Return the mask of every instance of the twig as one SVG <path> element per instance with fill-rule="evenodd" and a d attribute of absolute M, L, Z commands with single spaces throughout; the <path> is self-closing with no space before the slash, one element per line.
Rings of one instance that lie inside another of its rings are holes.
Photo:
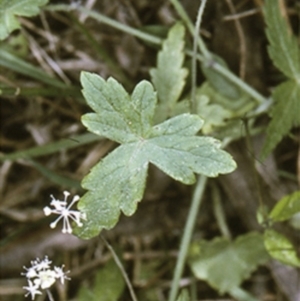
<path fill-rule="evenodd" d="M 102 240 L 111 253 L 113 257 L 115 262 L 119 268 L 121 272 L 129 290 L 131 297 L 133 301 L 138 301 L 130 281 L 126 272 L 119 258 L 112 247 L 104 237 L 103 237 L 101 233 L 100 236 Z"/>
<path fill-rule="evenodd" d="M 192 85 L 191 96 L 190 107 L 191 113 L 196 113 L 196 101 L 195 96 L 196 96 L 197 76 L 197 43 L 198 45 L 200 27 L 204 10 L 207 0 L 202 0 L 201 4 L 200 4 L 197 16 L 197 18 L 194 33 L 193 47 L 192 64 L 192 73 L 191 71 Z M 206 47 L 205 50 L 206 52 Z"/>
<path fill-rule="evenodd" d="M 258 8 L 254 8 L 240 13 L 234 13 L 230 15 L 224 17 L 223 20 L 224 21 L 231 21 L 237 19 L 241 19 L 249 16 L 254 15 L 261 11 L 262 10 Z"/>
<path fill-rule="evenodd" d="M 193 24 L 190 19 L 186 12 L 182 6 L 182 4 L 177 0 L 170 0 L 170 1 L 173 5 L 181 18 L 186 24 L 189 30 L 191 35 L 194 36 L 196 31 Z M 198 35 L 197 39 L 197 43 L 200 50 L 203 55 L 204 58 L 209 59 L 211 58 L 211 55 L 201 37 L 201 36 Z M 199 16 L 200 15 L 202 17 L 203 12 L 202 11 L 199 15 L 199 11 L 198 10 L 198 18 Z M 199 7 L 199 10 L 202 10 L 204 9 L 205 4 L 204 2 L 203 8 Z M 200 31 L 197 31 L 197 35 L 198 33 Z M 201 22 L 201 18 L 200 19 Z"/>
<path fill-rule="evenodd" d="M 239 19 L 235 18 L 234 21 L 240 43 L 240 57 L 239 72 L 239 76 L 243 79 L 245 78 L 246 66 L 246 60 L 247 54 L 245 37 L 243 31 L 241 24 Z M 236 13 L 235 8 L 231 0 L 225 0 L 229 8 L 231 13 L 234 14 Z"/>

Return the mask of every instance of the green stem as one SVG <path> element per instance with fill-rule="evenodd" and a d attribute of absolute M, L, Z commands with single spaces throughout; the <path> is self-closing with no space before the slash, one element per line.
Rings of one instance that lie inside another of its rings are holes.
<path fill-rule="evenodd" d="M 181 241 L 179 253 L 176 265 L 172 282 L 171 289 L 168 301 L 175 301 L 178 292 L 179 286 L 179 282 L 182 275 L 187 255 L 188 249 L 190 244 L 193 231 L 195 225 L 196 219 L 202 199 L 206 184 L 207 179 L 205 176 L 201 175 L 197 182 L 195 190 L 193 194 L 191 206 L 189 212 L 184 230 L 183 236 Z"/>
<path fill-rule="evenodd" d="M 245 119 L 243 120 L 246 134 L 245 136 L 247 151 L 248 149 L 251 168 L 252 176 L 253 177 L 257 193 L 257 198 L 259 206 L 259 208 L 263 216 L 264 221 L 268 221 L 268 215 L 265 209 L 264 198 L 263 200 L 262 191 L 263 191 L 258 172 L 256 169 L 255 162 L 255 153 L 253 145 L 250 140 L 251 135 L 248 124 L 248 120 Z"/>
<path fill-rule="evenodd" d="M 250 86 L 245 82 L 233 73 L 228 69 L 216 62 L 213 62 L 212 68 L 235 84 L 251 96 L 259 103 L 263 103 L 267 101 L 267 99 L 257 91 Z"/>
<path fill-rule="evenodd" d="M 2 87 L 2 85 L 0 85 L 0 89 L 2 93 L 1 96 L 45 96 L 49 97 L 58 96 L 60 97 L 65 96 L 73 96 L 80 100 L 81 101 L 82 96 L 80 92 L 80 90 L 75 87 L 56 88 L 54 89 L 51 87 L 47 88 L 31 87 L 18 87 L 14 88 L 10 87 Z"/>
<path fill-rule="evenodd" d="M 96 135 L 92 133 L 86 133 L 84 134 L 80 134 L 72 137 L 64 138 L 58 141 L 49 143 L 47 144 L 34 147 L 27 149 L 6 154 L 0 152 L 0 162 L 8 160 L 11 161 L 15 161 L 19 159 L 25 159 L 37 157 L 51 154 L 65 149 L 69 149 L 76 148 L 83 145 L 88 144 L 92 142 L 104 139 L 103 137 Z"/>
<path fill-rule="evenodd" d="M 195 35 L 195 31 L 196 31 L 198 35 L 199 31 L 200 30 L 195 30 L 194 26 L 186 12 L 181 3 L 177 0 L 170 0 L 170 1 L 176 10 L 181 19 L 185 22 L 189 30 L 191 35 L 193 36 Z M 211 55 L 202 39 L 200 35 L 198 36 L 197 43 L 199 48 L 204 57 L 209 58 L 207 59 L 211 58 Z M 205 3 L 204 2 L 203 9 L 205 5 Z M 200 9 L 202 9 L 201 7 L 200 5 Z M 198 15 L 199 17 L 199 12 Z"/>
<path fill-rule="evenodd" d="M 241 89 L 247 94 L 254 98 L 257 102 L 264 106 L 268 106 L 271 101 L 262 95 L 253 88 L 246 83 L 228 69 L 221 65 L 217 62 L 212 60 L 211 64 L 211 68 L 215 69 L 215 70 L 233 83 Z M 197 59 L 201 62 L 207 61 L 205 57 L 199 54 L 197 54 Z M 188 50 L 185 51 L 188 56 L 192 57 L 193 53 L 192 51 Z M 262 104 L 267 103 L 264 105 Z"/>
<path fill-rule="evenodd" d="M 214 213 L 215 217 L 217 221 L 218 226 L 222 234 L 222 236 L 226 237 L 230 239 L 232 237 L 231 236 L 226 220 L 224 212 L 221 201 L 220 193 L 219 189 L 216 184 L 213 184 L 212 187 L 212 194 Z"/>
<path fill-rule="evenodd" d="M 104 237 L 103 237 L 101 233 L 100 236 L 102 240 L 111 253 L 113 257 L 115 262 L 120 270 L 125 281 L 129 290 L 131 297 L 133 301 L 138 301 L 130 281 L 122 263 L 112 247 Z"/>
<path fill-rule="evenodd" d="M 207 0 L 202 0 L 201 4 L 200 4 L 197 16 L 196 24 L 194 32 L 193 52 L 192 61 L 192 70 L 191 74 L 192 82 L 192 87 L 190 103 L 190 109 L 191 113 L 197 113 L 196 98 L 197 75 L 197 44 L 199 40 L 199 33 L 203 14 L 206 3 Z"/>

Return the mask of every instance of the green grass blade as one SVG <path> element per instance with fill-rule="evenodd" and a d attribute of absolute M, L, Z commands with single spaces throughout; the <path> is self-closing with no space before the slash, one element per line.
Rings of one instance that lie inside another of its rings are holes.
<path fill-rule="evenodd" d="M 82 189 L 81 184 L 80 186 L 80 181 L 76 180 L 63 176 L 60 175 L 56 173 L 35 161 L 31 160 L 31 164 L 44 176 L 49 180 L 54 183 L 58 185 L 59 185 L 59 187 L 71 188 L 75 188 L 78 190 Z"/>
<path fill-rule="evenodd" d="M 69 86 L 59 80 L 56 79 L 50 76 L 42 70 L 32 65 L 3 49 L 0 49 L 0 66 L 4 67 L 16 72 L 35 79 L 39 81 L 50 85 L 56 87 L 60 88 L 64 88 L 69 87 Z"/>
<path fill-rule="evenodd" d="M 10 160 L 13 161 L 20 159 L 37 157 L 54 153 L 64 149 L 71 149 L 99 140 L 103 138 L 91 133 L 84 134 L 68 138 L 65 138 L 59 141 L 40 146 L 35 147 L 21 151 L 14 152 L 9 154 L 0 154 L 0 161 Z"/>

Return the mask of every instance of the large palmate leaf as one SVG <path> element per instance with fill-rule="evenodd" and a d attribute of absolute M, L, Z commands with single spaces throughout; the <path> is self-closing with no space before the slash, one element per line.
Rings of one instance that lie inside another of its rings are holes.
<path fill-rule="evenodd" d="M 248 278 L 252 272 L 256 269 L 258 265 L 266 262 L 269 258 L 268 254 L 264 248 L 263 237 L 261 234 L 253 232 L 239 237 L 233 242 L 225 238 L 217 238 L 210 242 L 203 240 L 198 242 L 194 242 L 191 247 L 190 260 L 190 265 L 193 272 L 197 278 L 205 280 L 213 287 L 221 293 L 230 292 L 234 292 L 244 280 Z"/>
<path fill-rule="evenodd" d="M 82 181 L 82 186 L 89 191 L 82 198 L 78 207 L 87 214 L 87 219 L 84 225 L 77 233 L 82 237 L 88 238 L 94 236 L 103 228 L 110 228 L 114 226 L 118 219 L 121 210 L 127 215 L 131 215 L 135 212 L 137 204 L 142 198 L 144 190 L 149 162 L 153 164 L 173 178 L 186 184 L 191 184 L 195 182 L 195 173 L 213 177 L 221 173 L 228 173 L 235 169 L 235 164 L 230 155 L 220 149 L 220 143 L 213 138 L 196 136 L 203 123 L 202 119 L 197 115 L 185 114 L 179 115 L 152 127 L 152 119 L 154 115 L 156 102 L 156 95 L 151 84 L 147 81 L 143 81 L 137 85 L 130 97 L 121 85 L 111 78 L 106 81 L 97 75 L 84 72 L 81 76 L 81 80 L 83 87 L 83 93 L 88 103 L 96 113 L 90 113 L 83 116 L 82 121 L 89 131 L 101 135 L 122 144 L 113 151 L 96 165 Z"/>
<path fill-rule="evenodd" d="M 16 16 L 25 16 L 29 17 L 32 16 L 37 15 L 39 11 L 39 7 L 45 5 L 49 0 L 0 0 L 0 40 L 4 39 L 14 30 L 20 27 L 19 21 L 17 20 Z"/>
<path fill-rule="evenodd" d="M 279 1 L 265 0 L 264 14 L 267 25 L 266 33 L 270 44 L 268 48 L 269 54 L 275 66 L 287 76 L 288 80 L 277 87 L 272 94 L 274 101 L 274 106 L 271 112 L 272 119 L 267 129 L 267 138 L 262 151 L 262 157 L 265 158 L 280 141 L 284 135 L 288 133 L 293 126 L 299 126 L 300 124 L 299 104 L 300 94 L 300 50 L 297 44 L 296 37 L 290 33 L 287 23 L 281 15 L 279 5 Z"/>
<path fill-rule="evenodd" d="M 164 41 L 162 49 L 158 55 L 157 67 L 150 70 L 151 79 L 157 92 L 159 101 L 155 117 L 156 121 L 160 122 L 173 115 L 174 107 L 182 92 L 187 74 L 187 69 L 181 67 L 184 61 L 184 41 L 185 27 L 180 23 L 176 23 L 170 30 L 167 39 Z"/>

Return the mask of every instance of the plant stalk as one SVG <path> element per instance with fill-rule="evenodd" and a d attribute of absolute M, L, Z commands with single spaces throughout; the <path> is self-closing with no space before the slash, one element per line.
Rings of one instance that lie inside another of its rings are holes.
<path fill-rule="evenodd" d="M 212 194 L 214 213 L 215 217 L 217 221 L 218 226 L 221 232 L 223 237 L 225 237 L 229 239 L 231 239 L 231 234 L 228 226 L 226 222 L 226 218 L 224 210 L 222 206 L 221 198 L 219 189 L 215 183 L 213 183 L 212 188 Z"/>
<path fill-rule="evenodd" d="M 49 301 L 54 301 L 54 300 L 53 296 L 50 290 L 48 289 L 46 289 L 46 292 L 49 299 Z"/>
<path fill-rule="evenodd" d="M 198 36 L 199 30 L 195 30 L 194 26 L 186 12 L 181 3 L 177 0 L 170 0 L 170 1 L 176 10 L 181 19 L 185 22 L 191 35 L 194 36 L 196 31 Z M 211 58 L 211 55 L 202 39 L 201 40 L 201 36 L 199 36 L 198 40 L 197 38 L 197 43 L 200 50 L 204 57 L 208 59 Z M 204 4 L 200 6 L 199 10 L 203 10 L 205 5 L 205 2 Z M 198 10 L 198 17 L 199 15 L 202 17 L 203 12 L 200 13 L 200 15 Z M 205 0 L 206 1 L 202 1 L 202 3 L 207 1 Z M 200 7 L 203 6 L 203 8 Z"/>
<path fill-rule="evenodd" d="M 175 301 L 179 288 L 179 282 L 182 275 L 187 255 L 188 250 L 190 243 L 196 220 L 199 209 L 203 196 L 204 191 L 206 186 L 207 176 L 201 175 L 198 180 L 193 194 L 191 206 L 189 211 L 184 230 L 183 236 L 181 241 L 179 253 L 175 269 L 168 301 Z"/>

